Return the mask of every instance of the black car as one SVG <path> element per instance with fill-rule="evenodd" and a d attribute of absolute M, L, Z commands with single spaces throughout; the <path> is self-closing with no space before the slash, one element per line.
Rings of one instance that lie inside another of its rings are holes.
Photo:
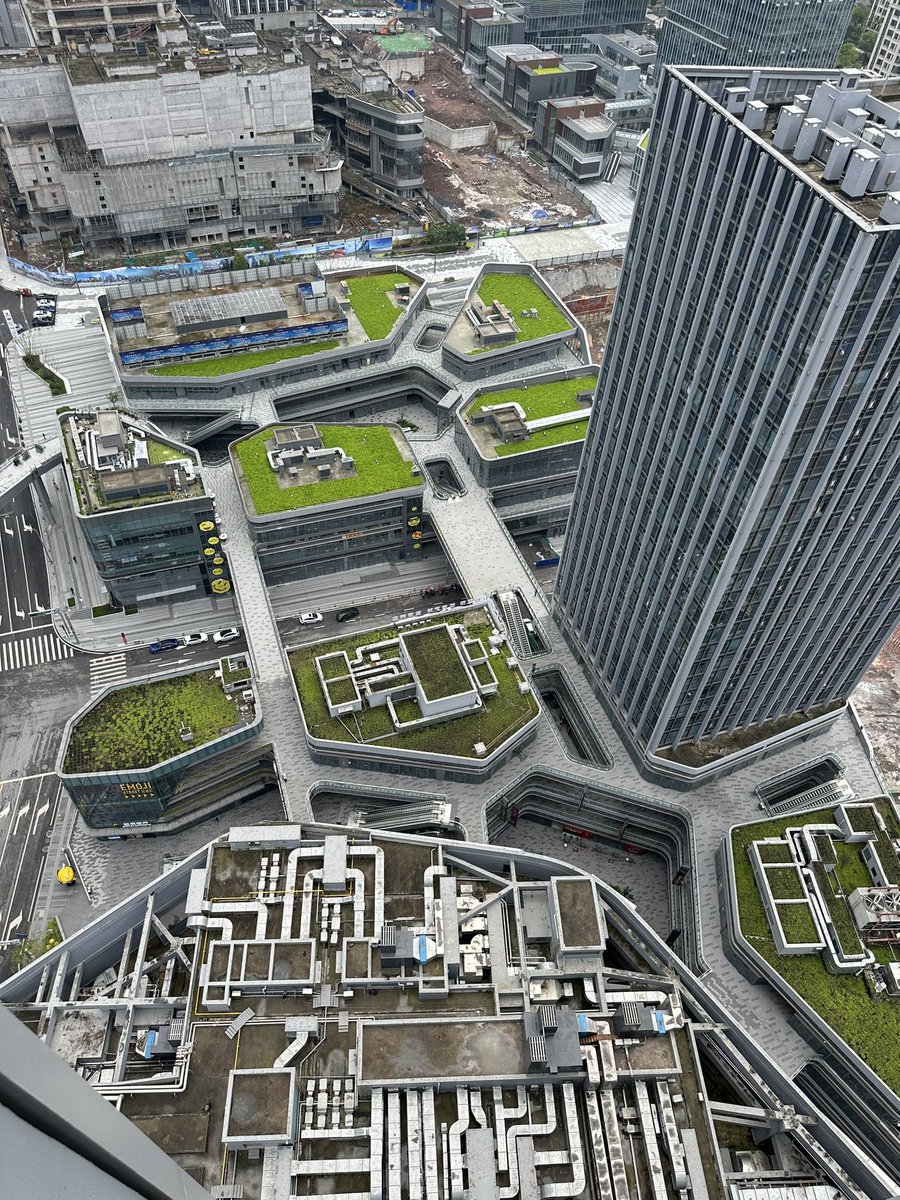
<path fill-rule="evenodd" d="M 359 616 L 359 608 L 355 606 L 351 606 L 337 611 L 336 616 L 336 620 L 339 622 L 344 622 L 352 620 Z"/>
<path fill-rule="evenodd" d="M 148 649 L 151 654 L 153 654 L 179 648 L 180 644 L 180 640 L 173 638 L 158 640 L 149 644 Z"/>

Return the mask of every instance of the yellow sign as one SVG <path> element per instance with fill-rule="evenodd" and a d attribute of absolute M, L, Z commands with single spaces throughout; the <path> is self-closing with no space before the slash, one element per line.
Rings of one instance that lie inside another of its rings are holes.
<path fill-rule="evenodd" d="M 416 531 L 411 534 L 413 540 L 416 541 L 420 540 L 423 536 L 422 531 Z"/>
<path fill-rule="evenodd" d="M 211 546 L 219 545 L 220 539 L 217 537 L 210 537 L 208 540 L 208 544 Z"/>
<path fill-rule="evenodd" d="M 200 531 L 207 533 L 213 531 L 215 528 L 215 523 L 211 521 L 207 520 L 200 523 L 199 527 Z"/>
<path fill-rule="evenodd" d="M 227 593 L 231 588 L 231 582 L 226 579 L 214 579 L 211 585 L 213 591 L 219 594 Z"/>
<path fill-rule="evenodd" d="M 421 550 L 422 546 L 422 542 L 414 542 L 412 548 L 415 550 Z"/>
<path fill-rule="evenodd" d="M 213 561 L 214 565 L 220 566 L 225 562 L 224 557 L 219 555 L 215 557 L 214 556 Z"/>
<path fill-rule="evenodd" d="M 204 549 L 204 555 L 212 558 L 215 554 L 215 550 L 209 546 Z"/>
<path fill-rule="evenodd" d="M 147 797 L 154 795 L 152 785 L 148 782 L 134 782 L 132 783 L 123 783 L 119 785 L 120 795 L 130 798 Z"/>
<path fill-rule="evenodd" d="M 67 885 L 74 882 L 75 878 L 75 873 L 73 869 L 70 865 L 63 865 L 57 872 L 56 876 L 59 883 Z"/>
<path fill-rule="evenodd" d="M 220 568 L 214 568 L 212 572 L 213 576 L 222 576 L 224 573 L 223 569 L 219 567 Z"/>
<path fill-rule="evenodd" d="M 418 526 L 421 522 L 421 518 L 417 516 L 413 516 L 408 521 L 408 525 L 410 528 L 414 528 Z"/>

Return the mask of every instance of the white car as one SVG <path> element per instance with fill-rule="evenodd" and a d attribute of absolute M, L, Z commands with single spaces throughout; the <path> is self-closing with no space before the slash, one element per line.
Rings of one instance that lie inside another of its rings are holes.
<path fill-rule="evenodd" d="M 208 635 L 205 633 L 192 633 L 183 635 L 183 645 L 188 646 L 195 645 L 204 643 L 208 641 Z"/>
<path fill-rule="evenodd" d="M 214 643 L 222 643 L 237 639 L 241 636 L 241 630 L 235 627 L 231 627 L 219 631 L 213 634 L 213 639 Z"/>
<path fill-rule="evenodd" d="M 313 611 L 299 614 L 299 620 L 301 624 L 308 625 L 315 625 L 323 622 L 324 618 L 320 612 Z"/>

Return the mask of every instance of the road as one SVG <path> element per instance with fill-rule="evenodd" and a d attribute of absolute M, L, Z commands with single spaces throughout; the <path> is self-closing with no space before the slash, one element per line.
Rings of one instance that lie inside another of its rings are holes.
<path fill-rule="evenodd" d="M 53 773 L 22 779 L 13 778 L 0 781 L 0 980 L 11 973 L 14 946 L 6 944 L 17 934 L 27 934 L 33 911 L 37 886 L 42 872 L 50 830 L 56 817 L 60 801 L 61 786 Z"/>

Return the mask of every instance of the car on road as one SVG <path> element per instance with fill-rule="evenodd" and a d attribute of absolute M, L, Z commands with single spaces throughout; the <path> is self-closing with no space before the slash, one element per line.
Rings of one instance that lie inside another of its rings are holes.
<path fill-rule="evenodd" d="M 339 622 L 344 622 L 352 620 L 359 616 L 359 608 L 355 606 L 351 606 L 337 611 L 334 618 Z"/>
<path fill-rule="evenodd" d="M 237 639 L 241 636 L 241 629 L 234 627 L 229 627 L 213 634 L 213 639 L 214 643 L 222 643 Z"/>
<path fill-rule="evenodd" d="M 179 640 L 175 638 L 166 638 L 157 640 L 149 644 L 148 649 L 150 654 L 155 654 L 179 648 L 180 644 Z"/>
<path fill-rule="evenodd" d="M 191 633 L 183 635 L 183 645 L 186 646 L 196 645 L 204 643 L 208 641 L 208 634 L 200 632 L 198 633 Z"/>
<path fill-rule="evenodd" d="M 312 611 L 299 614 L 299 623 L 306 625 L 313 625 L 322 623 L 324 619 L 323 614 L 319 612 Z"/>

